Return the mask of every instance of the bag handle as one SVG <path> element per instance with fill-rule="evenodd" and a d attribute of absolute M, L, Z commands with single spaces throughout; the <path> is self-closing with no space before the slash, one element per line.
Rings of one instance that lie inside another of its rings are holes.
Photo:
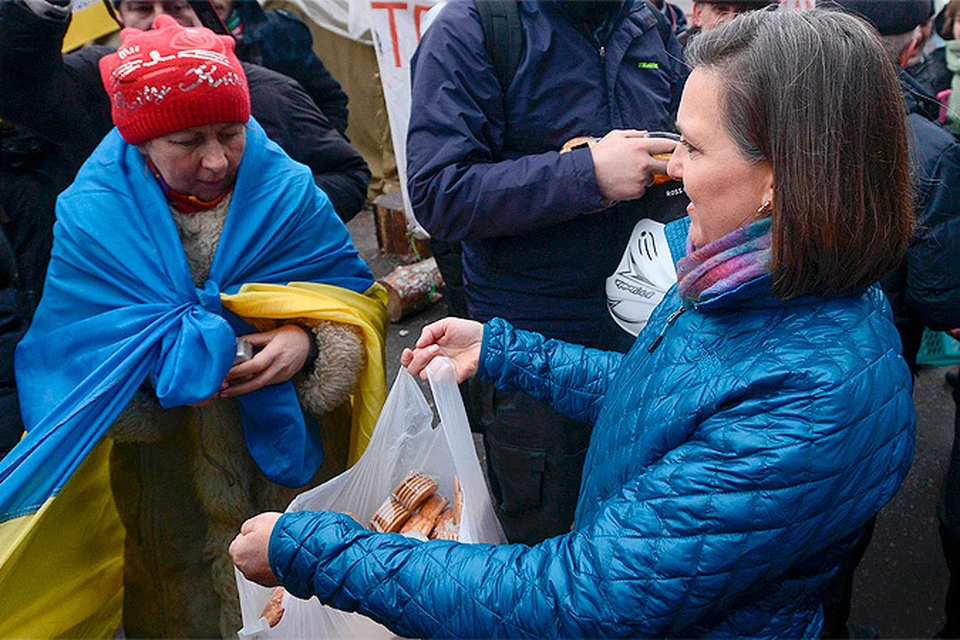
<path fill-rule="evenodd" d="M 499 521 L 496 517 L 484 477 L 477 456 L 466 413 L 456 380 L 456 367 L 448 357 L 437 357 L 429 363 L 426 370 L 441 424 L 457 471 L 464 496 L 464 508 L 461 530 L 484 532 L 488 541 L 495 540 L 506 541 Z M 463 540 L 468 543 L 476 540 Z"/>

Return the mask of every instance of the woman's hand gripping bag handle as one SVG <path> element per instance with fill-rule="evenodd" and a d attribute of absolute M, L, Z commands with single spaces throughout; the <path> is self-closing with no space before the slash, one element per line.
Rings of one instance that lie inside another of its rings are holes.
<path fill-rule="evenodd" d="M 494 510 L 477 456 L 463 404 L 455 379 L 455 367 L 448 358 L 437 358 L 427 367 L 428 378 L 441 423 L 433 428 L 434 416 L 415 378 L 401 367 L 382 410 L 369 445 L 357 464 L 331 480 L 296 497 L 286 511 L 325 510 L 356 514 L 361 522 L 367 523 L 385 499 L 410 472 L 423 471 L 437 480 L 441 492 L 449 497 L 455 476 L 459 477 L 464 500 L 459 535 L 460 542 L 504 543 L 505 538 Z M 272 628 L 262 614 L 275 591 L 247 581 L 237 569 L 236 573 L 244 627 L 238 634 L 241 639 L 290 640 L 305 638 L 392 638 L 397 637 L 384 627 L 359 614 L 343 612 L 320 604 L 315 598 L 304 602 L 284 592 L 280 603 L 284 612 Z"/>

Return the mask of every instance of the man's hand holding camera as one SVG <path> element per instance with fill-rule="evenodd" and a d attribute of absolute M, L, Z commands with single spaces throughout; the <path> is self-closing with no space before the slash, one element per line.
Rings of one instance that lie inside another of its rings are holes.
<path fill-rule="evenodd" d="M 593 159 L 596 180 L 602 196 L 609 201 L 617 201 L 637 199 L 643 196 L 649 186 L 654 184 L 654 174 L 666 174 L 667 160 L 653 157 L 672 154 L 678 143 L 668 139 L 647 137 L 647 131 L 627 130 L 613 130 L 590 147 Z"/>

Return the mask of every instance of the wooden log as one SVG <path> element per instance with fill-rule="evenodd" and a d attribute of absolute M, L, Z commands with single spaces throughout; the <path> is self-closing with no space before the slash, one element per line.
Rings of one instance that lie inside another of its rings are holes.
<path fill-rule="evenodd" d="M 382 253 L 389 255 L 408 256 L 413 256 L 420 260 L 432 256 L 429 245 L 429 237 L 421 231 L 414 231 L 409 228 L 403 205 L 402 196 L 399 190 L 381 195 L 374 200 L 374 210 L 376 234 L 379 247 Z"/>
<path fill-rule="evenodd" d="M 430 244 L 430 238 L 425 232 L 418 230 L 412 230 L 408 229 L 407 235 L 409 245 L 413 252 L 413 255 L 419 260 L 424 260 L 432 257 L 432 250 Z"/>
<path fill-rule="evenodd" d="M 379 281 L 386 289 L 388 296 L 387 308 L 391 321 L 395 322 L 426 307 L 442 298 L 443 280 L 434 258 L 429 259 L 409 265 L 400 266 Z"/>

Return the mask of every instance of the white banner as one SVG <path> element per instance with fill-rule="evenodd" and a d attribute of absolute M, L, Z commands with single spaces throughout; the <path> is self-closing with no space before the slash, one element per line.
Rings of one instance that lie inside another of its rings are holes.
<path fill-rule="evenodd" d="M 287 0 L 295 5 L 315 24 L 327 30 L 342 36 L 372 46 L 372 39 L 370 31 L 369 8 L 369 0 Z M 263 4 L 269 0 L 258 0 Z"/>
<path fill-rule="evenodd" d="M 410 115 L 411 91 L 410 60 L 420 40 L 425 15 L 438 0 L 369 0 L 371 32 L 378 61 L 403 199 L 406 215 L 412 229 L 423 230 L 413 215 L 406 186 L 407 177 L 406 166 L 406 137 Z"/>

